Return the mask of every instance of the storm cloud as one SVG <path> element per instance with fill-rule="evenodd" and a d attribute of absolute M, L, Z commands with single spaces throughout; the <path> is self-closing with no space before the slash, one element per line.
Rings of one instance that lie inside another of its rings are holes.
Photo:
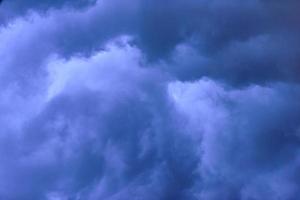
<path fill-rule="evenodd" d="M 300 50 L 298 0 L 281 1 L 273 0 L 185 0 L 112 0 L 38 1 L 4 0 L 0 5 L 0 160 L 0 199 L 15 200 L 21 199 L 36 200 L 96 199 L 121 200 L 133 199 L 140 200 L 250 200 L 278 199 L 297 200 L 300 195 L 300 156 L 300 115 L 299 56 Z"/>

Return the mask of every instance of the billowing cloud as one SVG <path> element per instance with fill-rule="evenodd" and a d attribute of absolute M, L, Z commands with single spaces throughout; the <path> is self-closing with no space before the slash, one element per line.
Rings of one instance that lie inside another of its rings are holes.
<path fill-rule="evenodd" d="M 59 52 L 65 56 L 80 54 L 86 55 L 96 51 L 107 41 L 124 34 L 132 36 L 132 43 L 142 49 L 150 62 L 168 61 L 168 65 L 178 65 L 173 60 L 185 53 L 175 50 L 183 45 L 193 49 L 196 58 L 185 58 L 196 60 L 203 57 L 207 62 L 188 63 L 193 70 L 178 69 L 187 63 L 179 63 L 180 67 L 173 67 L 167 71 L 183 80 L 193 80 L 206 76 L 210 76 L 230 82 L 234 84 L 246 85 L 252 82 L 264 84 L 270 81 L 299 81 L 297 74 L 299 73 L 298 59 L 299 47 L 295 44 L 299 43 L 298 15 L 296 9 L 298 5 L 296 1 L 289 1 L 282 6 L 280 2 L 268 1 L 246 1 L 232 0 L 225 3 L 221 1 L 201 1 L 189 0 L 184 2 L 180 1 L 144 1 L 140 0 L 128 1 L 113 0 L 92 2 L 88 1 L 55 1 L 50 3 L 33 1 L 30 3 L 26 2 L 27 7 L 33 11 L 26 14 L 25 22 L 18 22 L 35 28 L 33 39 L 39 43 L 43 42 L 50 43 L 41 46 L 41 54 Z M 76 9 L 77 4 L 89 4 L 85 9 Z M 7 0 L 7 4 L 21 5 L 17 2 Z M 38 13 L 38 17 L 33 16 L 34 11 Z M 39 10 L 40 4 L 46 9 Z"/>
<path fill-rule="evenodd" d="M 170 84 L 169 90 L 173 97 L 179 110 L 188 117 L 191 130 L 190 137 L 197 141 L 201 141 L 198 147 L 202 153 L 200 169 L 203 187 L 201 191 L 201 199 L 295 199 L 299 194 L 299 181 L 295 177 L 299 168 L 299 158 L 298 154 L 300 141 L 299 134 L 300 105 L 296 99 L 299 99 L 299 86 L 283 85 L 274 85 L 270 87 L 252 86 L 242 90 L 229 88 L 205 79 L 194 83 L 184 83 L 176 82 Z"/>
<path fill-rule="evenodd" d="M 47 89 L 41 97 L 26 97 L 25 102 L 33 102 L 32 106 L 39 106 L 36 112 L 29 110 L 23 117 L 21 130 L 4 124 L 12 133 L 8 135 L 3 135 L 3 140 L 13 143 L 6 147 L 3 153 L 4 163 L 0 169 L 4 186 L 0 192 L 2 198 L 9 199 L 54 199 L 74 198 L 89 199 L 97 199 L 101 198 L 110 199 L 129 198 L 133 194 L 140 198 L 172 198 L 176 196 L 187 198 L 192 195 L 187 192 L 197 183 L 197 169 L 198 157 L 190 139 L 183 134 L 183 126 L 178 122 L 176 111 L 166 92 L 163 76 L 154 70 L 141 69 L 138 62 L 140 55 L 138 51 L 125 45 L 121 50 L 116 47 L 110 47 L 104 53 L 99 53 L 88 59 L 74 58 L 70 60 L 53 59 L 48 63 L 49 80 L 44 82 Z M 9 156 L 5 155 L 7 151 L 12 152 Z M 180 160 L 186 160 L 183 165 Z M 189 176 L 184 171 L 190 171 Z M 6 106 L 11 106 L 9 101 Z"/>
<path fill-rule="evenodd" d="M 232 0 L 228 1 L 212 0 L 162 0 L 112 0 L 38 1 L 4 0 L 0 6 L 0 161 L 0 199 L 15 200 L 19 199 L 32 200 L 97 199 L 120 200 L 128 199 L 169 200 L 216 200 L 220 199 L 231 200 L 297 199 L 300 195 L 299 170 L 300 119 L 299 56 L 299 15 L 297 11 L 299 4 L 296 0 L 279 1 L 273 0 Z"/>

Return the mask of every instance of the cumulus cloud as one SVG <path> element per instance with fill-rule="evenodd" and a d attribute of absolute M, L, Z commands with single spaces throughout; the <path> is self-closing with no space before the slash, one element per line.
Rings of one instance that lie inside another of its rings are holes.
<path fill-rule="evenodd" d="M 193 146 L 189 145 L 194 142 L 183 134 L 182 126 L 178 122 L 176 111 L 165 92 L 165 78 L 154 70 L 147 70 L 140 68 L 138 61 L 140 57 L 139 51 L 128 46 L 124 46 L 120 49 L 114 46 L 108 48 L 105 52 L 99 53 L 88 59 L 76 58 L 67 61 L 53 58 L 47 65 L 49 72 L 49 80 L 45 82 L 47 90 L 40 98 L 32 96 L 28 99 L 35 98 L 33 106 L 40 105 L 37 112 L 28 111 L 28 115 L 23 116 L 22 129 L 12 129 L 11 135 L 4 135 L 3 141 L 9 141 L 13 144 L 6 147 L 3 153 L 6 161 L 1 168 L 2 180 L 7 180 L 0 193 L 3 199 L 41 199 L 45 198 L 52 199 L 74 198 L 87 199 L 110 199 L 131 198 L 132 194 L 138 199 L 172 198 L 176 196 L 187 197 L 192 194 L 186 192 L 196 184 L 198 158 Z M 12 156 L 5 156 L 6 151 L 13 151 Z M 181 160 L 185 160 L 185 164 L 180 164 Z M 187 177 L 185 171 L 191 172 Z"/>
<path fill-rule="evenodd" d="M 119 200 L 127 199 L 172 200 L 177 199 L 198 200 L 296 199 L 300 196 L 299 169 L 300 118 L 299 57 L 299 16 L 297 10 L 299 3 L 295 0 L 280 1 L 272 0 L 231 0 L 226 2 L 219 0 L 155 1 L 141 0 L 112 0 L 38 1 L 4 0 L 0 5 L 0 161 L 0 199 L 50 200 L 79 199 L 94 200 L 98 199 Z"/>
<path fill-rule="evenodd" d="M 173 97 L 179 110 L 189 118 L 189 125 L 193 131 L 190 136 L 200 143 L 198 147 L 202 152 L 200 169 L 203 187 L 201 191 L 201 199 L 295 199 L 299 194 L 299 182 L 295 178 L 299 165 L 299 125 L 300 105 L 296 99 L 299 99 L 299 86 L 283 85 L 275 85 L 271 87 L 252 86 L 243 90 L 230 88 L 206 79 L 193 83 L 184 83 L 176 82 L 170 84 L 169 90 Z"/>

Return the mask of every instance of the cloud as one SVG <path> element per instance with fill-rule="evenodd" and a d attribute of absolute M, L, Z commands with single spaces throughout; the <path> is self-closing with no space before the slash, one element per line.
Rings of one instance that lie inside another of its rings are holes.
<path fill-rule="evenodd" d="M 298 49 L 292 46 L 296 43 L 295 38 L 278 34 L 276 35 L 261 35 L 250 39 L 246 41 L 241 41 L 233 42 L 222 50 L 215 54 L 210 56 L 200 55 L 197 49 L 189 45 L 185 44 L 178 45 L 171 58 L 167 62 L 163 62 L 157 66 L 176 76 L 178 79 L 183 81 L 196 80 L 200 77 L 210 77 L 239 87 L 253 84 L 266 85 L 272 82 L 298 82 Z"/>
<path fill-rule="evenodd" d="M 45 81 L 48 89 L 40 99 L 40 106 L 37 112 L 31 114 L 31 110 L 24 117 L 21 130 L 16 129 L 5 141 L 11 141 L 12 145 L 6 147 L 6 151 L 12 151 L 14 155 L 9 157 L 5 156 L 6 162 L 0 169 L 2 178 L 6 184 L 0 192 L 2 198 L 9 199 L 73 198 L 96 199 L 103 198 L 110 199 L 129 198 L 133 194 L 138 195 L 137 199 L 145 197 L 152 199 L 159 198 L 172 198 L 176 196 L 183 198 L 193 195 L 186 192 L 197 182 L 197 174 L 196 170 L 198 159 L 192 145 L 192 141 L 183 134 L 182 126 L 175 121 L 179 119 L 165 91 L 164 77 L 155 70 L 141 69 L 137 60 L 140 56 L 139 51 L 126 45 L 121 48 L 111 46 L 104 52 L 99 53 L 88 59 L 76 58 L 67 61 L 53 58 L 48 64 L 49 74 L 49 81 Z M 28 104 L 32 107 L 39 104 Z M 189 176 L 184 172 L 190 171 Z M 184 159 L 184 164 L 180 163 Z M 19 181 L 14 181 L 17 177 Z"/>
<path fill-rule="evenodd" d="M 0 199 L 47 199 L 51 200 L 76 199 L 100 199 L 119 200 L 126 199 L 173 200 L 256 199 L 296 199 L 299 195 L 299 159 L 298 154 L 300 122 L 299 87 L 299 16 L 297 10 L 299 3 L 295 0 L 288 0 L 283 3 L 275 0 L 230 0 L 225 3 L 219 0 L 153 1 L 142 0 L 54 1 L 31 1 L 7 0 L 0 5 L 0 127 Z"/>
<path fill-rule="evenodd" d="M 299 117 L 300 113 L 298 100 L 299 94 L 299 85 L 273 85 L 268 87 L 254 86 L 242 89 L 234 89 L 217 83 L 208 79 L 205 79 L 194 83 L 184 83 L 176 82 L 170 84 L 169 89 L 178 108 L 188 119 L 192 131 L 190 137 L 199 142 L 198 148 L 203 152 L 200 169 L 203 187 L 200 197 L 204 199 L 262 199 L 266 198 L 275 199 L 295 199 L 299 194 L 299 182 L 293 178 L 299 168 L 299 157 L 297 153 L 299 149 Z"/>
<path fill-rule="evenodd" d="M 4 0 L 2 6 L 3 12 L 1 13 L 1 17 L 0 24 L 4 23 L 5 24 L 9 22 L 11 20 L 17 17 L 26 15 L 31 12 L 35 12 L 44 13 L 54 9 L 60 9 L 65 7 L 73 9 L 82 9 L 94 4 L 97 1 L 91 0 L 77 0 L 73 1 L 67 0 L 41 1 L 29 0 L 25 2 L 26 1 L 16 0 L 12 0 L 10 1 Z"/>
<path fill-rule="evenodd" d="M 297 2 L 291 0 L 280 7 L 278 2 L 274 3 L 269 1 L 245 1 L 231 0 L 225 4 L 220 1 L 198 1 L 190 0 L 183 2 L 175 0 L 171 3 L 166 0 L 162 2 L 136 0 L 128 2 L 115 0 L 111 1 L 96 1 L 85 9 L 76 9 L 76 4 L 84 2 L 53 2 L 45 7 L 48 11 L 39 11 L 39 3 L 35 1 L 28 5 L 34 13 L 46 12 L 43 17 L 28 13 L 27 18 L 34 18 L 30 21 L 26 20 L 19 22 L 32 29 L 21 33 L 26 36 L 31 33 L 34 38 L 31 42 L 46 43 L 42 45 L 34 45 L 43 58 L 49 54 L 54 53 L 67 57 L 77 54 L 88 55 L 102 48 L 104 44 L 112 39 L 121 35 L 128 35 L 132 37 L 132 44 L 141 49 L 151 63 L 160 61 L 165 62 L 169 65 L 168 72 L 182 80 L 194 80 L 206 76 L 221 79 L 232 84 L 241 85 L 247 85 L 252 83 L 263 84 L 274 81 L 299 81 L 297 75 L 299 71 L 298 60 L 299 48 L 297 47 L 299 31 L 296 27 L 298 16 L 292 7 L 297 7 Z M 205 58 L 208 62 L 203 62 L 188 63 L 188 70 L 185 70 L 187 64 L 176 62 L 176 58 L 184 56 L 184 52 L 175 50 L 183 45 L 193 49 L 195 58 L 185 58 L 190 59 Z M 56 7 L 60 4 L 73 5 L 75 9 L 70 9 L 69 6 Z M 283 13 L 279 18 L 276 13 Z M 16 26 L 16 22 L 11 22 Z"/>

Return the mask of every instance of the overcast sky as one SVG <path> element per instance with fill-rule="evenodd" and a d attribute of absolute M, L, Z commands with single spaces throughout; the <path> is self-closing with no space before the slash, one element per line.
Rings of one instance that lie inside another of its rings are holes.
<path fill-rule="evenodd" d="M 300 195 L 300 1 L 296 0 L 3 0 L 0 4 L 0 200 L 298 200 Z"/>

